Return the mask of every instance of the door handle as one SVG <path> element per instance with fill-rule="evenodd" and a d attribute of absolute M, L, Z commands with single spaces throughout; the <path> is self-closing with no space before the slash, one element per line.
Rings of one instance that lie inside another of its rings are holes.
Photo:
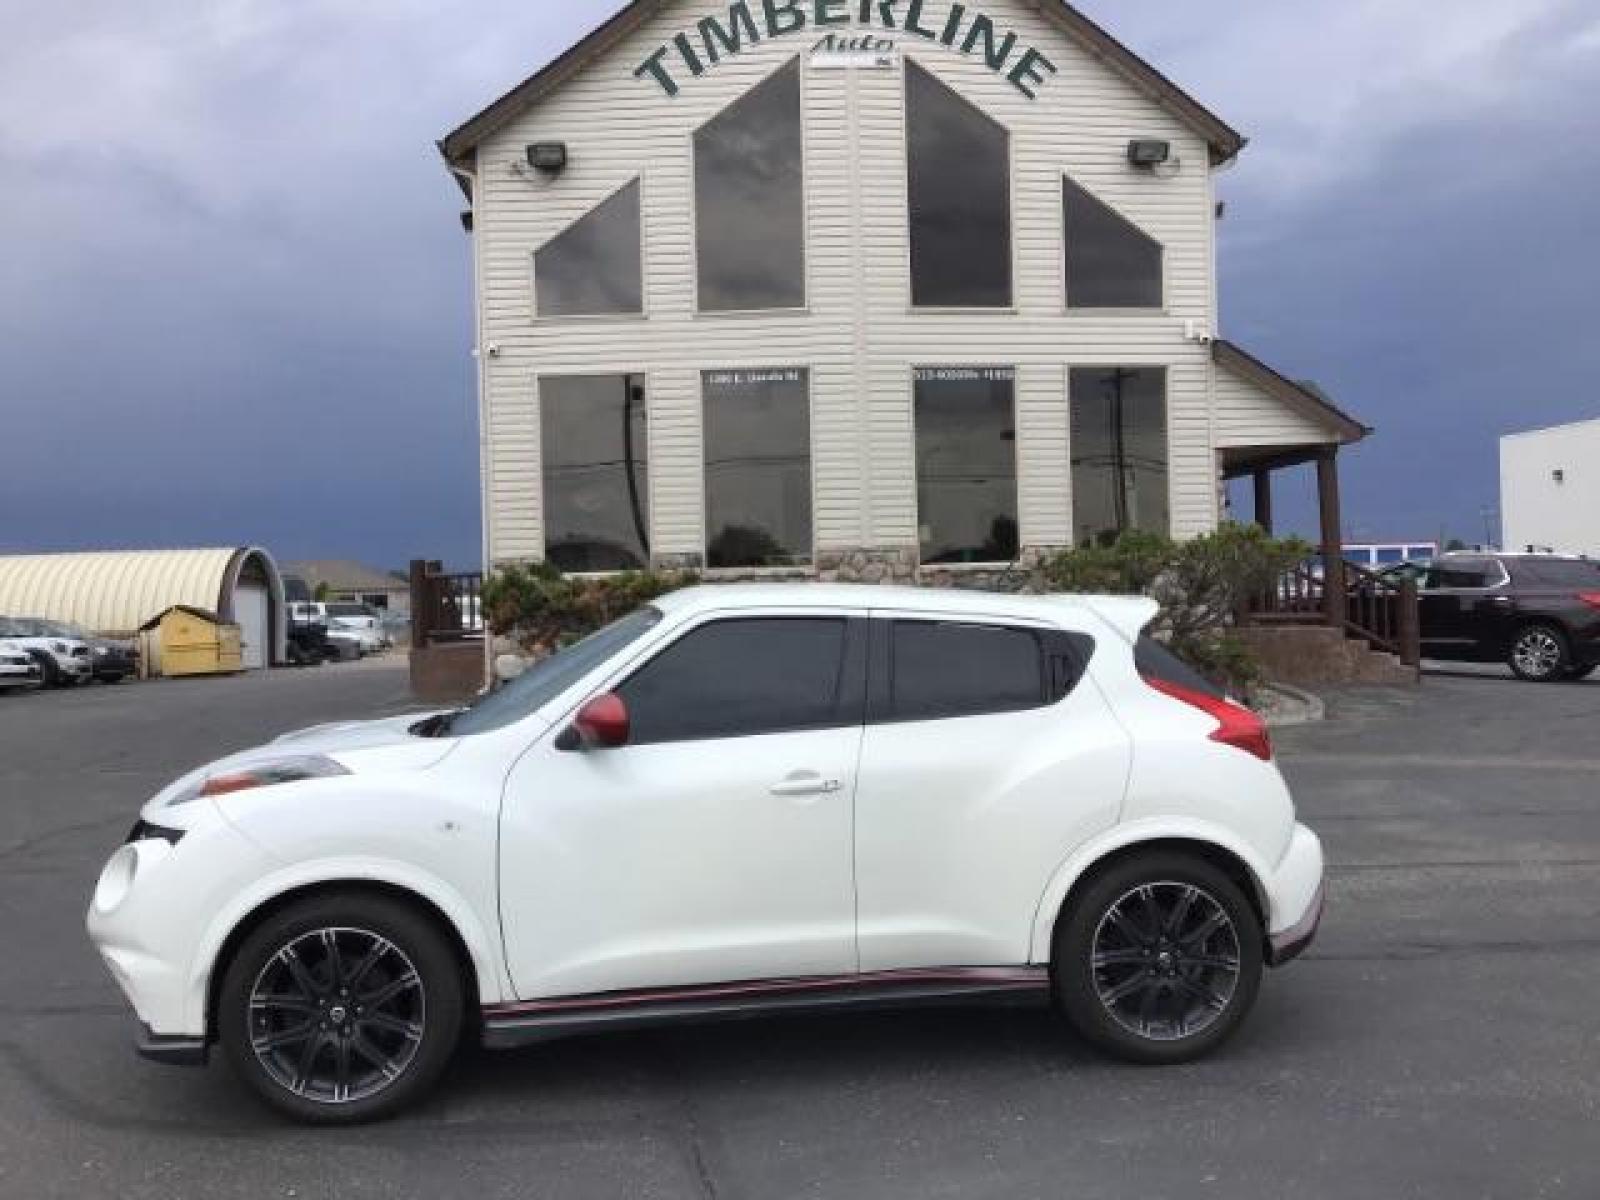
<path fill-rule="evenodd" d="M 843 789 L 841 780 L 833 778 L 825 779 L 814 773 L 796 773 L 768 788 L 771 795 L 783 797 L 799 797 L 821 795 L 835 793 Z"/>

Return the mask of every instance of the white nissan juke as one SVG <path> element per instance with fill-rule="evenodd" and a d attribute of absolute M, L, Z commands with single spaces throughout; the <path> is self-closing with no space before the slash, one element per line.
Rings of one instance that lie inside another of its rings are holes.
<path fill-rule="evenodd" d="M 100 875 L 88 915 L 89 932 L 141 1021 L 138 1049 L 159 1061 L 202 1063 L 213 1044 L 267 1102 L 303 1121 L 350 1122 L 391 1114 L 433 1085 L 465 1032 L 497 1047 L 648 1023 L 867 1005 L 1029 1000 L 1052 1002 L 1090 1043 L 1135 1062 L 1176 1063 L 1209 1051 L 1237 1028 L 1254 1001 L 1263 968 L 1284 963 L 1310 943 L 1322 911 L 1322 847 L 1297 818 L 1263 726 L 1141 633 L 1156 611 L 1146 599 L 1019 596 L 822 584 L 701 586 L 674 593 L 578 642 L 461 711 L 314 728 L 198 769 L 156 795 Z"/>

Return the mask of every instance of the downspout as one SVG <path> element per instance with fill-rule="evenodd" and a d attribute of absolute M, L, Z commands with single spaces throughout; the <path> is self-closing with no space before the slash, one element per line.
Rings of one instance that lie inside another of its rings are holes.
<path fill-rule="evenodd" d="M 486 580 L 491 568 L 491 526 L 490 497 L 492 493 L 492 469 L 488 430 L 488 378 L 484 352 L 485 322 L 482 269 L 481 230 L 477 215 L 481 198 L 473 151 L 474 168 L 450 162 L 450 170 L 464 186 L 469 196 L 473 219 L 470 234 L 474 305 L 474 343 L 472 352 L 476 368 L 480 478 L 480 570 Z M 483 676 L 485 686 L 492 682 L 493 638 L 488 629 L 479 591 L 479 618 L 485 622 Z"/>

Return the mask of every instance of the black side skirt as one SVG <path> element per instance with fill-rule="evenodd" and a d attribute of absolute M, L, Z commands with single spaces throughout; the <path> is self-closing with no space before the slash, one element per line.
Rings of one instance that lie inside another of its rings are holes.
<path fill-rule="evenodd" d="M 1046 967 L 960 968 L 894 971 L 858 975 L 743 981 L 712 985 L 595 994 L 484 1007 L 482 1043 L 490 1048 L 508 1048 L 584 1033 L 675 1023 L 743 1019 L 777 1015 L 938 1004 L 1035 1004 L 1049 1002 L 1050 976 Z"/>
<path fill-rule="evenodd" d="M 165 1035 L 153 1033 L 149 1027 L 141 1022 L 135 1041 L 135 1050 L 141 1057 L 167 1065 L 202 1066 L 207 1062 L 208 1048 L 205 1038 L 183 1035 Z"/>

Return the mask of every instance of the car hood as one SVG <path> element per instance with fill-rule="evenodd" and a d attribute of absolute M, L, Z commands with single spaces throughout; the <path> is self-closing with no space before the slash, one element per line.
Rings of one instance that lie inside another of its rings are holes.
<path fill-rule="evenodd" d="M 333 759 L 352 773 L 421 770 L 434 766 L 458 744 L 453 739 L 432 739 L 409 734 L 408 729 L 435 713 L 420 712 L 376 720 L 326 724 L 284 734 L 274 741 L 215 760 L 184 775 L 159 792 L 144 808 L 150 819 L 160 821 L 152 814 L 190 796 L 211 776 L 294 758 L 317 755 Z"/>

